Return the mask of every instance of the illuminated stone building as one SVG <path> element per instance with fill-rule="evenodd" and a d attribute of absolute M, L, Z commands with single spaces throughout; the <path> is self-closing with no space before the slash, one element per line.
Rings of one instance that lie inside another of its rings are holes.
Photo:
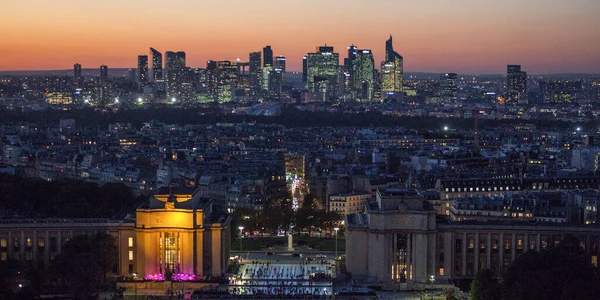
<path fill-rule="evenodd" d="M 198 192 L 181 192 L 169 195 L 168 189 L 162 188 L 150 201 L 147 205 L 137 210 L 135 222 L 127 220 L 92 219 L 36 219 L 0 220 L 0 260 L 15 259 L 48 267 L 57 256 L 61 254 L 64 243 L 78 235 L 92 235 L 98 233 L 105 233 L 114 236 L 118 250 L 117 264 L 114 272 L 119 275 L 131 276 L 134 272 L 147 279 L 164 279 L 165 270 L 170 270 L 175 274 L 183 274 L 189 278 L 208 276 L 219 276 L 224 273 L 228 265 L 230 250 L 230 215 L 213 212 L 212 203 L 209 199 L 200 197 Z"/>
<path fill-rule="evenodd" d="M 220 275 L 225 272 L 229 261 L 230 219 L 229 215 L 213 213 L 211 200 L 200 197 L 198 192 L 193 194 L 166 194 L 156 195 L 150 201 L 149 206 L 136 210 L 135 238 L 137 242 L 135 250 L 138 254 L 135 260 L 134 268 L 138 273 L 148 277 L 157 274 L 165 274 L 166 270 L 171 270 L 174 274 L 214 275 Z"/>
<path fill-rule="evenodd" d="M 455 222 L 446 217 L 437 215 L 436 210 L 415 191 L 388 189 L 377 191 L 376 199 L 365 204 L 365 213 L 350 214 L 346 216 L 346 266 L 353 279 L 385 284 L 388 288 L 397 289 L 407 288 L 400 282 L 417 283 L 427 281 L 433 276 L 438 282 L 473 278 L 479 270 L 486 268 L 491 270 L 495 276 L 500 276 L 507 271 L 513 261 L 530 249 L 539 251 L 557 244 L 568 234 L 576 236 L 592 264 L 597 266 L 597 260 L 600 253 L 600 227 L 592 225 L 576 225 L 560 223 L 505 220 L 472 221 Z"/>

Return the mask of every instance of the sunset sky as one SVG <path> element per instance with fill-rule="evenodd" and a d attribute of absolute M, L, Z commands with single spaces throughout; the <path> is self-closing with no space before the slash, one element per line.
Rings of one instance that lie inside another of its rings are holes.
<path fill-rule="evenodd" d="M 520 64 L 531 74 L 576 72 L 600 73 L 600 0 L 425 0 L 421 1 L 393 0 L 144 0 L 0 0 L 0 70 L 34 70 L 69 69 L 77 61 L 85 68 L 98 68 L 102 63 L 112 68 L 132 68 L 136 66 L 136 55 L 148 53 L 149 46 L 164 51 L 186 51 L 188 67 L 205 67 L 205 61 L 241 58 L 247 61 L 249 52 L 262 50 L 263 45 L 271 45 L 276 55 L 286 55 L 289 70 L 301 71 L 301 57 L 324 43 L 335 47 L 341 58 L 346 57 L 347 46 L 354 44 L 359 47 L 373 50 L 377 67 L 382 59 L 386 39 L 393 34 L 395 50 L 404 56 L 406 72 L 506 73 L 506 64 Z"/>

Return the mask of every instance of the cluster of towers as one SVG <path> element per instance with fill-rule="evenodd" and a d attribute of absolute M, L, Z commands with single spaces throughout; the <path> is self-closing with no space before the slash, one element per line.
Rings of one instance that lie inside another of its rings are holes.
<path fill-rule="evenodd" d="M 160 102 L 184 104 L 192 104 L 200 102 L 228 102 L 240 99 L 267 100 L 278 100 L 292 87 L 284 84 L 286 75 L 286 56 L 275 56 L 272 47 L 268 45 L 260 51 L 250 53 L 247 63 L 239 59 L 215 61 L 208 60 L 205 68 L 191 68 L 186 65 L 186 53 L 182 51 L 168 51 L 163 53 L 151 47 L 148 55 L 138 55 L 137 60 L 137 68 L 131 71 L 130 78 L 137 83 L 137 95 L 134 99 L 140 104 L 148 102 Z M 372 50 L 360 49 L 353 45 L 348 48 L 348 56 L 340 66 L 339 55 L 332 46 L 319 46 L 316 51 L 303 56 L 303 101 L 368 101 L 395 97 L 403 91 L 403 57 L 393 50 L 391 35 L 386 44 L 385 57 L 380 66 L 380 71 L 376 70 Z M 100 77 L 94 84 L 93 104 L 103 106 L 118 102 L 111 88 L 107 66 L 101 66 Z M 80 64 L 74 64 L 74 89 L 82 89 L 84 85 Z"/>

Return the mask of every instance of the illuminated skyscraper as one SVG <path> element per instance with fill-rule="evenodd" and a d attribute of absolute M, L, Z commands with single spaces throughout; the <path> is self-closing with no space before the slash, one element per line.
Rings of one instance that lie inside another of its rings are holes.
<path fill-rule="evenodd" d="M 513 98 L 513 97 L 517 100 L 525 100 L 527 93 L 527 72 L 521 70 L 521 65 L 507 65 L 507 91 L 509 95 L 505 95 L 508 97 Z"/>
<path fill-rule="evenodd" d="M 186 56 L 185 52 L 181 51 L 177 52 L 167 51 L 165 54 L 165 73 L 167 88 L 167 98 L 173 102 L 176 102 L 180 98 L 179 94 L 179 90 L 181 85 L 185 80 L 186 68 Z M 175 99 L 175 101 L 171 100 Z"/>
<path fill-rule="evenodd" d="M 447 73 L 440 76 L 439 87 L 439 92 L 442 102 L 448 104 L 452 104 L 456 103 L 457 99 L 457 73 Z"/>
<path fill-rule="evenodd" d="M 386 41 L 386 47 L 385 60 L 381 64 L 381 75 L 382 79 L 381 88 L 382 93 L 389 95 L 403 91 L 403 57 L 393 50 L 392 36 L 390 36 L 389 40 Z"/>
<path fill-rule="evenodd" d="M 95 87 L 95 101 L 96 105 L 103 107 L 111 103 L 111 99 L 110 95 L 111 93 L 110 84 L 108 80 L 108 68 L 105 64 L 100 67 L 100 76 L 98 81 Z"/>
<path fill-rule="evenodd" d="M 273 52 L 270 45 L 268 45 L 263 48 L 263 67 L 270 66 L 272 67 L 274 65 L 273 60 Z"/>
<path fill-rule="evenodd" d="M 146 55 L 139 55 L 138 58 L 138 64 L 136 76 L 137 81 L 141 89 L 142 88 L 148 85 L 148 56 Z"/>
<path fill-rule="evenodd" d="M 308 53 L 307 58 L 307 87 L 310 92 L 318 94 L 320 95 L 316 98 L 323 100 L 332 99 L 336 97 L 338 85 L 339 63 L 339 53 L 335 53 L 333 47 L 328 46 L 324 46 L 318 47 L 317 52 L 313 53 Z"/>
<path fill-rule="evenodd" d="M 73 85 L 76 89 L 79 88 L 83 88 L 84 80 L 82 75 L 81 64 L 77 63 L 75 64 L 74 65 L 74 74 Z"/>
<path fill-rule="evenodd" d="M 276 56 L 274 68 L 276 72 L 278 70 L 280 71 L 282 76 L 282 81 L 285 77 L 286 67 L 286 57 L 282 56 Z"/>
<path fill-rule="evenodd" d="M 150 79 L 153 81 L 162 80 L 163 78 L 163 61 L 162 54 L 158 51 L 153 48 L 150 48 L 150 54 L 152 65 L 152 74 Z"/>
<path fill-rule="evenodd" d="M 363 49 L 365 50 L 358 50 L 354 65 L 356 97 L 359 99 L 369 101 L 373 100 L 374 92 L 374 59 L 371 50 Z"/>
<path fill-rule="evenodd" d="M 251 82 L 252 88 L 256 90 L 260 89 L 261 75 L 261 52 L 251 52 L 249 55 L 249 70 L 251 78 Z"/>
<path fill-rule="evenodd" d="M 344 59 L 344 95 L 346 99 L 355 99 L 355 94 L 356 85 L 355 80 L 356 82 L 355 72 L 357 55 L 358 51 L 357 46 L 353 45 L 348 47 L 348 57 Z"/>

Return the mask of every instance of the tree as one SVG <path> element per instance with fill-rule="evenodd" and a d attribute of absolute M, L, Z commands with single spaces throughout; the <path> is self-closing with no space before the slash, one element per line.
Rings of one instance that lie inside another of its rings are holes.
<path fill-rule="evenodd" d="M 72 294 L 78 299 L 86 299 L 94 293 L 98 286 L 105 282 L 106 277 L 106 273 L 110 271 L 116 263 L 118 254 L 115 241 L 113 237 L 104 233 L 100 233 L 93 236 L 81 235 L 76 237 L 64 244 L 62 253 L 57 259 L 54 267 L 65 285 Z"/>
<path fill-rule="evenodd" d="M 557 246 L 551 247 L 540 252 L 529 251 L 519 258 L 513 263 L 504 277 L 502 288 L 504 299 L 600 299 L 600 278 L 597 268 L 592 266 L 582 247 L 579 246 L 579 241 L 575 236 L 567 235 Z"/>
<path fill-rule="evenodd" d="M 475 278 L 472 282 L 470 286 L 470 300 L 489 300 L 500 299 L 500 292 L 499 288 L 498 283 L 492 271 L 488 269 L 481 269 L 477 274 Z"/>

